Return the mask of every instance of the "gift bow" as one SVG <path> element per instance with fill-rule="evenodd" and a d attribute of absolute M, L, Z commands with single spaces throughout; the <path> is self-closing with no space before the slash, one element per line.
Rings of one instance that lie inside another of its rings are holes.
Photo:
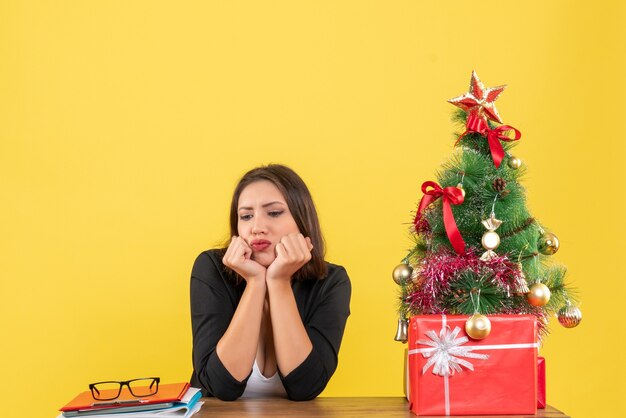
<path fill-rule="evenodd" d="M 414 220 L 415 227 L 421 218 L 426 207 L 440 197 L 443 197 L 443 219 L 447 235 L 453 247 L 458 254 L 464 253 L 465 247 L 465 243 L 457 227 L 451 207 L 451 204 L 458 205 L 464 203 L 464 197 L 462 191 L 456 187 L 447 187 L 443 188 L 433 181 L 427 181 L 423 183 L 421 188 L 424 195 L 421 200 Z"/>
<path fill-rule="evenodd" d="M 484 354 L 472 353 L 473 347 L 463 347 L 462 345 L 470 340 L 465 336 L 458 338 L 457 337 L 461 329 L 457 326 L 451 332 L 449 327 L 442 327 L 439 336 L 435 331 L 430 330 L 425 333 L 431 340 L 418 340 L 418 344 L 429 345 L 431 348 L 420 349 L 423 356 L 428 359 L 422 370 L 423 375 L 433 365 L 432 373 L 443 377 L 452 376 L 457 372 L 461 372 L 463 366 L 473 371 L 474 367 L 470 362 L 459 357 L 488 360 L 488 355 Z"/>
<path fill-rule="evenodd" d="M 510 142 L 518 140 L 521 138 L 521 132 L 515 128 L 508 125 L 501 125 L 492 130 L 485 119 L 475 114 L 470 114 L 467 119 L 466 127 L 466 131 L 460 136 L 455 145 L 464 137 L 470 133 L 479 133 L 487 138 L 495 168 L 499 168 L 505 153 L 500 141 Z M 516 135 L 512 138 L 505 133 L 512 129 Z"/>

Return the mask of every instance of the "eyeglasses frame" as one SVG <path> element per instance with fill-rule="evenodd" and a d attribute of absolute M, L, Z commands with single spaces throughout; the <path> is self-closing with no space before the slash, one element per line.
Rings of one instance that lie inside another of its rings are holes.
<path fill-rule="evenodd" d="M 154 394 L 158 393 L 158 389 L 160 381 L 160 377 L 145 377 L 143 378 L 138 378 L 125 381 L 105 381 L 97 382 L 89 384 L 89 388 L 91 392 L 93 398 L 97 400 L 113 400 L 118 398 L 121 394 L 123 386 L 127 386 L 129 391 L 132 396 L 140 398 L 141 397 L 153 396 Z M 142 380 L 151 380 L 153 381 L 150 386 L 156 383 L 156 390 L 152 393 L 145 395 L 136 395 L 131 388 L 130 383 L 135 381 Z M 116 396 L 107 398 L 97 397 L 95 392 L 100 393 L 96 388 L 96 385 L 106 383 L 115 383 L 119 384 L 118 392 Z"/>

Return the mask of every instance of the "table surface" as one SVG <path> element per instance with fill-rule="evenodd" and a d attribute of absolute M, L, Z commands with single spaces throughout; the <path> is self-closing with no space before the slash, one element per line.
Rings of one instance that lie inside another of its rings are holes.
<path fill-rule="evenodd" d="M 226 402 L 213 398 L 202 398 L 204 405 L 194 418 L 236 417 L 248 416 L 261 417 L 309 417 L 313 418 L 326 417 L 416 417 L 409 412 L 406 399 L 402 397 L 326 397 L 304 402 L 295 402 L 285 399 L 242 399 L 232 402 Z M 539 409 L 536 415 L 526 415 L 488 416 L 489 418 L 508 417 L 527 418 L 531 417 L 554 418 L 569 418 L 569 416 L 549 405 L 546 409 Z"/>

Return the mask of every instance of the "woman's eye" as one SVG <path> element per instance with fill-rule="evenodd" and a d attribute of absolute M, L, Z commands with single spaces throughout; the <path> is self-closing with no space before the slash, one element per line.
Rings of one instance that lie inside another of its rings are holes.
<path fill-rule="evenodd" d="M 277 217 L 284 213 L 284 211 L 271 211 L 270 213 L 269 211 L 269 216 L 273 217 Z"/>
<path fill-rule="evenodd" d="M 240 219 L 244 221 L 250 220 L 252 217 L 252 215 L 250 214 L 246 214 L 244 215 L 240 215 Z"/>

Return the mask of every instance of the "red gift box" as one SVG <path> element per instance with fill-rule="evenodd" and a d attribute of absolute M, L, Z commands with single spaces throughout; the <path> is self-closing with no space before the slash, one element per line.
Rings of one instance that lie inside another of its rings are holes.
<path fill-rule="evenodd" d="M 537 409 L 545 409 L 547 404 L 546 399 L 546 374 L 545 357 L 537 357 Z M 404 396 L 409 401 L 409 389 L 410 385 L 409 380 L 408 353 L 408 349 L 404 349 L 404 367 L 405 369 L 403 379 Z"/>
<path fill-rule="evenodd" d="M 537 396 L 537 409 L 546 409 L 546 371 L 545 358 L 541 357 L 538 357 L 537 370 L 537 387 L 538 391 Z"/>
<path fill-rule="evenodd" d="M 537 405 L 537 329 L 535 316 L 529 315 L 490 315 L 491 334 L 483 340 L 471 340 L 463 330 L 468 316 L 419 315 L 411 317 L 409 325 L 409 389 L 409 407 L 415 415 L 466 415 L 535 414 Z"/>

